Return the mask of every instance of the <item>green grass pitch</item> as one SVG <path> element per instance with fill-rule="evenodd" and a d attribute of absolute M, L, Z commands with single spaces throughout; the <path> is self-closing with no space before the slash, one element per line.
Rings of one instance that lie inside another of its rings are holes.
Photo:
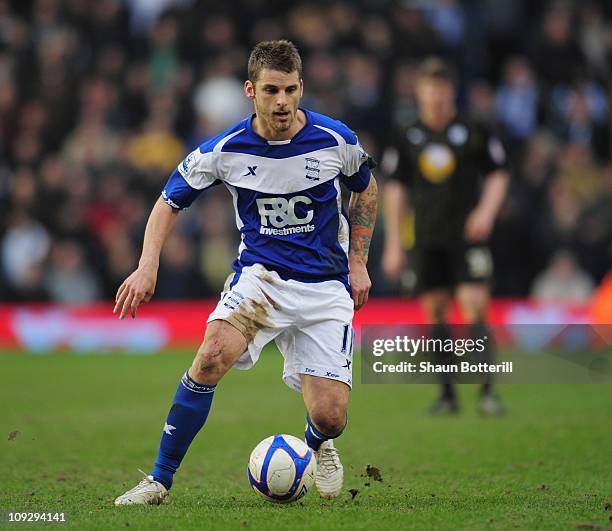
<path fill-rule="evenodd" d="M 59 529 L 268 529 L 573 529 L 583 524 L 592 529 L 612 529 L 612 385 L 505 386 L 499 389 L 510 412 L 504 418 L 482 419 L 475 413 L 476 387 L 461 386 L 462 414 L 455 418 L 430 418 L 424 413 L 437 391 L 433 386 L 387 385 L 356 385 L 352 393 L 349 426 L 337 444 L 345 467 L 345 487 L 340 500 L 322 501 L 315 490 L 294 505 L 271 505 L 253 493 L 245 476 L 249 451 L 263 438 L 278 431 L 301 436 L 306 422 L 301 397 L 281 383 L 282 362 L 279 353 L 269 349 L 251 372 L 232 371 L 218 387 L 209 421 L 192 446 L 176 478 L 169 504 L 157 507 L 113 507 L 113 498 L 140 480 L 139 467 L 148 472 L 154 459 L 165 416 L 181 373 L 190 364 L 191 354 L 177 353 L 149 356 L 103 355 L 83 356 L 62 354 L 41 357 L 0 352 L 0 511 L 63 511 L 69 522 L 55 525 Z M 366 476 L 366 465 L 379 467 L 383 482 Z M 357 491 L 353 500 L 349 488 Z M 29 526 L 12 524 L 15 529 Z"/>

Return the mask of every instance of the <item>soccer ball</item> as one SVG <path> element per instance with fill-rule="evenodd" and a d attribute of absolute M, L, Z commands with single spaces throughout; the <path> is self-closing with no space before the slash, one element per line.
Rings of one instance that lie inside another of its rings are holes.
<path fill-rule="evenodd" d="M 268 501 L 280 503 L 290 503 L 303 497 L 312 486 L 315 480 L 316 468 L 316 461 L 312 452 L 304 442 L 294 436 L 282 434 L 277 434 L 266 438 L 255 447 L 250 456 L 248 468 L 248 475 L 249 481 L 254 490 Z"/>

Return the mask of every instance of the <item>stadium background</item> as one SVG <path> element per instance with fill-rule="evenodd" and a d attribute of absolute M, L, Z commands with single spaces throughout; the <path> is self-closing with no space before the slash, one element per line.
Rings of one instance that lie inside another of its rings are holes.
<path fill-rule="evenodd" d="M 42 301 L 80 303 L 112 299 L 118 285 L 136 265 L 147 215 L 167 176 L 184 155 L 208 137 L 252 111 L 241 90 L 249 48 L 258 40 L 285 37 L 295 40 L 304 56 L 305 106 L 342 119 L 357 131 L 363 144 L 383 163 L 375 173 L 384 182 L 384 148 L 389 125 L 406 123 L 416 115 L 413 93 L 416 61 L 432 52 L 449 58 L 460 72 L 459 107 L 500 131 L 511 154 L 513 181 L 493 238 L 497 296 L 586 303 L 610 267 L 612 234 L 612 178 L 610 121 L 612 50 L 612 7 L 609 2 L 487 0 L 310 2 L 154 0 L 38 0 L 31 2 L 0 0 L 0 300 L 7 302 Z M 237 237 L 231 205 L 222 188 L 211 191 L 184 215 L 163 251 L 155 300 L 216 297 L 237 250 Z M 410 274 L 401 287 L 388 282 L 380 271 L 384 227 L 380 218 L 369 263 L 375 297 L 410 291 Z"/>
<path fill-rule="evenodd" d="M 415 66 L 429 52 L 448 57 L 461 73 L 459 107 L 500 130 L 512 155 L 513 181 L 492 241 L 497 272 L 491 322 L 571 323 L 612 322 L 612 278 L 601 284 L 610 267 L 612 212 L 611 116 L 612 6 L 609 1 L 449 0 L 311 2 L 155 0 L 0 0 L 0 471 L 0 525 L 9 510 L 66 512 L 67 526 L 76 529 L 409 529 L 605 529 L 612 520 L 610 385 L 502 385 L 498 390 L 509 412 L 503 418 L 485 419 L 476 414 L 477 392 L 471 385 L 458 388 L 462 409 L 458 418 L 433 418 L 424 414 L 438 390 L 432 385 L 362 385 L 358 378 L 362 357 L 356 355 L 349 427 L 339 443 L 347 479 L 342 497 L 332 504 L 310 493 L 301 503 L 281 507 L 265 503 L 250 492 L 245 473 L 247 456 L 258 441 L 275 432 L 299 434 L 305 425 L 302 398 L 281 384 L 279 354 L 271 347 L 252 372 L 230 371 L 217 392 L 211 418 L 186 457 L 168 506 L 116 509 L 111 500 L 139 479 L 138 466 L 147 471 L 156 450 L 162 422 L 178 378 L 188 365 L 238 245 L 231 202 L 220 186 L 206 194 L 181 217 L 163 252 L 155 302 L 140 309 L 138 319 L 119 321 L 110 312 L 116 287 L 136 265 L 147 215 L 172 168 L 198 143 L 251 111 L 241 91 L 249 48 L 260 39 L 287 37 L 298 43 L 305 60 L 305 106 L 336 116 L 355 128 L 364 144 L 382 163 L 376 174 L 384 187 L 384 149 L 389 125 L 413 119 Z M 388 282 L 380 272 L 384 227 L 380 217 L 369 263 L 375 296 L 356 316 L 357 323 L 422 321 L 416 300 L 395 297 L 410 292 L 410 273 L 399 286 Z M 144 352 L 161 352 L 155 356 L 128 356 Z"/>

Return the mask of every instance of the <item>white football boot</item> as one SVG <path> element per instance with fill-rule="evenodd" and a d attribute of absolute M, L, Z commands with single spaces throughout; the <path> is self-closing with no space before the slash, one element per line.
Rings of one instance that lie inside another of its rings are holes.
<path fill-rule="evenodd" d="M 318 451 L 314 452 L 317 463 L 317 470 L 315 478 L 315 483 L 320 495 L 324 498 L 331 499 L 337 498 L 340 494 L 343 483 L 343 467 L 340 461 L 338 451 L 334 446 L 333 440 L 327 440 L 322 443 Z"/>
<path fill-rule="evenodd" d="M 154 480 L 153 476 L 142 473 L 145 475 L 143 480 L 135 487 L 116 498 L 114 503 L 116 506 L 125 505 L 158 505 L 163 503 L 168 494 L 168 490 L 160 483 Z"/>

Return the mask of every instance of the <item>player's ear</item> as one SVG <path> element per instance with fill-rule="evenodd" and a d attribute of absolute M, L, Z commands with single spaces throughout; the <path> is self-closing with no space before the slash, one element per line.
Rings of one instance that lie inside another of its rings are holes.
<path fill-rule="evenodd" d="M 255 87 L 252 81 L 250 80 L 246 80 L 244 84 L 244 90 L 246 97 L 252 100 L 256 99 L 255 98 Z"/>
<path fill-rule="evenodd" d="M 303 79 L 300 79 L 300 99 L 303 95 L 304 88 Z"/>

